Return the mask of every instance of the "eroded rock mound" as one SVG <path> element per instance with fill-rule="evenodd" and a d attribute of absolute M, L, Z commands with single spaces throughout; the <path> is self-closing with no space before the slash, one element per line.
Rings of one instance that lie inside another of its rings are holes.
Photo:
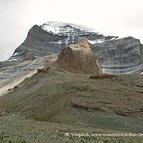
<path fill-rule="evenodd" d="M 57 69 L 59 70 L 63 70 L 75 73 L 93 74 L 100 75 L 102 73 L 100 65 L 98 61 L 93 54 L 89 46 L 88 41 L 86 38 L 82 38 L 79 43 L 75 44 L 72 44 L 68 46 L 62 50 L 58 57 L 57 64 Z"/>

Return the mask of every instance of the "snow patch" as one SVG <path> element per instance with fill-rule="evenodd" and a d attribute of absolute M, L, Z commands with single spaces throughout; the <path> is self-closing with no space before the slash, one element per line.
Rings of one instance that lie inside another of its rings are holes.
<path fill-rule="evenodd" d="M 49 21 L 51 22 L 48 22 L 42 25 L 41 26 L 42 29 L 48 32 L 51 32 L 55 34 L 62 34 L 70 32 L 73 32 L 73 29 L 79 29 L 85 32 L 95 32 L 96 30 L 90 28 L 84 27 L 86 26 L 77 25 L 69 23 L 57 22 Z M 65 29 L 66 27 L 66 31 Z"/>
<path fill-rule="evenodd" d="M 12 58 L 14 59 L 10 59 L 7 61 L 17 61 L 17 59 L 16 59 Z"/>
<path fill-rule="evenodd" d="M 53 32 L 51 33 L 58 34 L 60 32 L 59 27 L 53 27 L 49 25 L 44 25 L 43 24 L 42 29 L 48 32 Z"/>
<path fill-rule="evenodd" d="M 108 40 L 107 41 L 117 40 L 124 39 L 121 37 L 114 37 Z"/>
<path fill-rule="evenodd" d="M 18 53 L 14 53 L 13 56 L 19 55 L 18 54 Z"/>
<path fill-rule="evenodd" d="M 88 40 L 90 44 L 96 44 L 105 42 L 105 40 L 103 39 L 98 39 L 93 41 L 89 40 Z"/>

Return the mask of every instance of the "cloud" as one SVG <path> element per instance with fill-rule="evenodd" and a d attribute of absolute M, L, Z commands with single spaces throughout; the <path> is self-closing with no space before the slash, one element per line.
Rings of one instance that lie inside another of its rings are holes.
<path fill-rule="evenodd" d="M 143 28 L 143 11 L 141 10 L 136 11 L 134 14 L 133 14 L 128 17 L 125 24 L 127 28 L 128 27 L 138 29 Z"/>
<path fill-rule="evenodd" d="M 14 2 L 16 0 L 0 0 L 0 4 L 1 2 L 0 7 L 7 7 L 9 4 Z"/>
<path fill-rule="evenodd" d="M 5 60 L 9 58 L 12 54 L 13 53 L 15 48 L 23 41 L 26 35 L 26 33 L 24 33 L 24 29 L 20 22 L 22 17 L 25 12 L 26 6 L 27 5 L 23 4 L 22 0 L 4 0 L 6 1 L 1 1 L 0 10 L 0 20 L 1 18 L 0 27 L 0 60 Z M 24 0 L 26 1 L 28 0 Z"/>

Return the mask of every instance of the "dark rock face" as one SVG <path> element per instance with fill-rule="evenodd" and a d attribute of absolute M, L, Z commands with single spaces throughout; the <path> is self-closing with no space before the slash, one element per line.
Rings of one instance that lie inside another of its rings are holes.
<path fill-rule="evenodd" d="M 105 36 L 101 34 L 99 34 L 90 29 L 84 27 L 71 24 L 63 23 L 48 22 L 48 23 L 41 25 L 42 26 L 35 25 L 31 28 L 26 39 L 15 51 L 13 55 L 9 60 L 10 62 L 17 61 L 32 60 L 36 58 L 46 56 L 54 53 L 58 53 L 65 47 L 70 44 L 74 44 L 84 37 L 85 38 L 89 39 L 90 46 L 93 52 L 99 60 L 104 72 L 109 73 L 139 73 L 142 71 L 143 53 L 143 47 L 138 39 L 136 39 L 132 37 L 123 38 L 119 38 L 114 36 Z"/>
<path fill-rule="evenodd" d="M 111 73 L 126 73 L 139 72 L 142 68 L 142 63 L 143 59 L 142 57 L 143 55 L 142 46 L 139 40 L 132 37 L 127 37 L 127 38 L 112 40 L 111 40 L 98 44 L 93 45 L 97 48 L 93 48 L 93 50 L 95 54 L 98 58 L 102 66 L 103 70 L 103 71 Z"/>
<path fill-rule="evenodd" d="M 97 33 L 93 32 L 88 32 L 92 30 L 82 28 L 75 25 L 70 25 L 62 23 L 48 23 L 40 26 L 36 25 L 33 26 L 28 33 L 28 35 L 26 39 L 15 51 L 13 55 L 10 59 L 11 60 L 17 59 L 19 60 L 32 59 L 37 57 L 41 57 L 55 53 L 57 53 L 59 52 L 66 46 L 73 43 L 77 43 L 80 39 L 84 37 L 88 39 L 94 39 L 103 38 L 103 35 L 98 35 Z M 54 28 L 56 29 L 57 28 L 59 29 L 58 32 L 53 30 Z M 48 28 L 48 32 L 47 30 Z"/>
<path fill-rule="evenodd" d="M 97 60 L 91 50 L 88 44 L 88 40 L 86 39 L 81 39 L 79 43 L 70 45 L 62 50 L 58 57 L 57 62 L 57 69 L 65 71 L 76 73 L 93 74 L 97 75 L 101 75 L 102 73 L 101 68 Z"/>

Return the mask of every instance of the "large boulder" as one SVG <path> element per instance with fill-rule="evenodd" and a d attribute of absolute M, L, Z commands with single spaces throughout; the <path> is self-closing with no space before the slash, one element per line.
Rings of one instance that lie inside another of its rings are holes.
<path fill-rule="evenodd" d="M 88 40 L 84 38 L 85 39 L 81 39 L 79 43 L 75 44 L 72 44 L 63 49 L 59 55 L 57 61 L 57 69 L 71 72 L 76 73 L 93 74 L 100 75 L 102 73 L 100 65 L 98 61 L 95 57 L 90 48 L 88 42 Z"/>

